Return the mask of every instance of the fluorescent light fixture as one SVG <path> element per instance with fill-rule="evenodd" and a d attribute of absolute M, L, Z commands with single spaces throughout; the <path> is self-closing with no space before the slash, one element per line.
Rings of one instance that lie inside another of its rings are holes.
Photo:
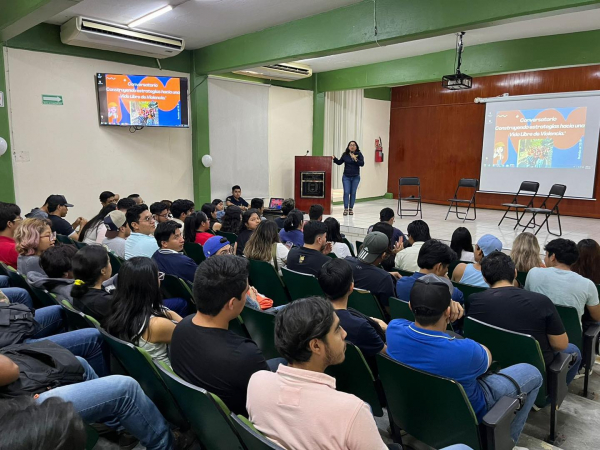
<path fill-rule="evenodd" d="M 128 27 L 133 28 L 134 28 L 146 22 L 162 15 L 172 10 L 174 8 L 170 5 L 168 5 L 151 13 L 144 16 L 128 24 Z"/>

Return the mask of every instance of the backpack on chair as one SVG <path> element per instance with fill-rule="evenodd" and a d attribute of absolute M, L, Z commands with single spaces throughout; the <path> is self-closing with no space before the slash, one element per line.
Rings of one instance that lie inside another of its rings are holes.
<path fill-rule="evenodd" d="M 0 301 L 0 349 L 9 345 L 18 344 L 31 337 L 38 331 L 40 326 L 34 319 L 34 313 L 26 305 L 15 303 L 7 304 Z"/>

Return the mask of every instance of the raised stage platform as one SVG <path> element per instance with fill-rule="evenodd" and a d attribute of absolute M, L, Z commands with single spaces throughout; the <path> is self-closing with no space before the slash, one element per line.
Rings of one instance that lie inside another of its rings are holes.
<path fill-rule="evenodd" d="M 474 244 L 483 234 L 493 234 L 501 240 L 506 251 L 511 249 L 513 241 L 523 228 L 512 231 L 516 222 L 505 219 L 500 227 L 497 225 L 505 211 L 478 208 L 476 221 L 461 221 L 451 212 L 446 221 L 444 219 L 448 206 L 423 203 L 423 220 L 429 225 L 432 237 L 449 242 L 455 229 L 460 226 L 464 226 L 470 230 Z M 386 199 L 355 203 L 354 216 L 343 216 L 343 205 L 334 205 L 331 216 L 335 217 L 340 223 L 342 231 L 353 244 L 357 240 L 362 241 L 369 226 L 379 221 L 379 211 L 385 207 L 391 207 L 396 213 L 398 200 Z M 561 216 L 563 233 L 562 237 L 570 239 L 576 242 L 582 239 L 591 238 L 600 242 L 600 219 L 595 219 L 565 216 Z M 421 217 L 406 217 L 402 219 L 396 214 L 395 226 L 405 233 L 409 223 Z M 556 237 L 547 233 L 545 226 L 537 235 L 542 250 L 545 243 Z M 558 230 L 556 217 L 550 217 L 550 227 L 553 231 Z M 526 220 L 531 216 L 525 215 Z"/>

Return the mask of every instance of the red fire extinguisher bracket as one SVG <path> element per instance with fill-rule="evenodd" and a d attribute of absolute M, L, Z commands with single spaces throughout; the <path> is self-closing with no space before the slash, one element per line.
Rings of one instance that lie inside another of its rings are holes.
<path fill-rule="evenodd" d="M 377 163 L 381 163 L 384 161 L 384 157 L 381 137 L 375 139 L 375 162 Z"/>

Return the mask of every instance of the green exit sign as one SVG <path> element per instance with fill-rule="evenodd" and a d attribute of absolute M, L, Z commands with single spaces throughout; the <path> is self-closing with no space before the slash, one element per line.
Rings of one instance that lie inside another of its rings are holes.
<path fill-rule="evenodd" d="M 59 95 L 44 95 L 43 93 L 42 98 L 42 104 L 47 105 L 63 105 L 63 97 Z"/>

